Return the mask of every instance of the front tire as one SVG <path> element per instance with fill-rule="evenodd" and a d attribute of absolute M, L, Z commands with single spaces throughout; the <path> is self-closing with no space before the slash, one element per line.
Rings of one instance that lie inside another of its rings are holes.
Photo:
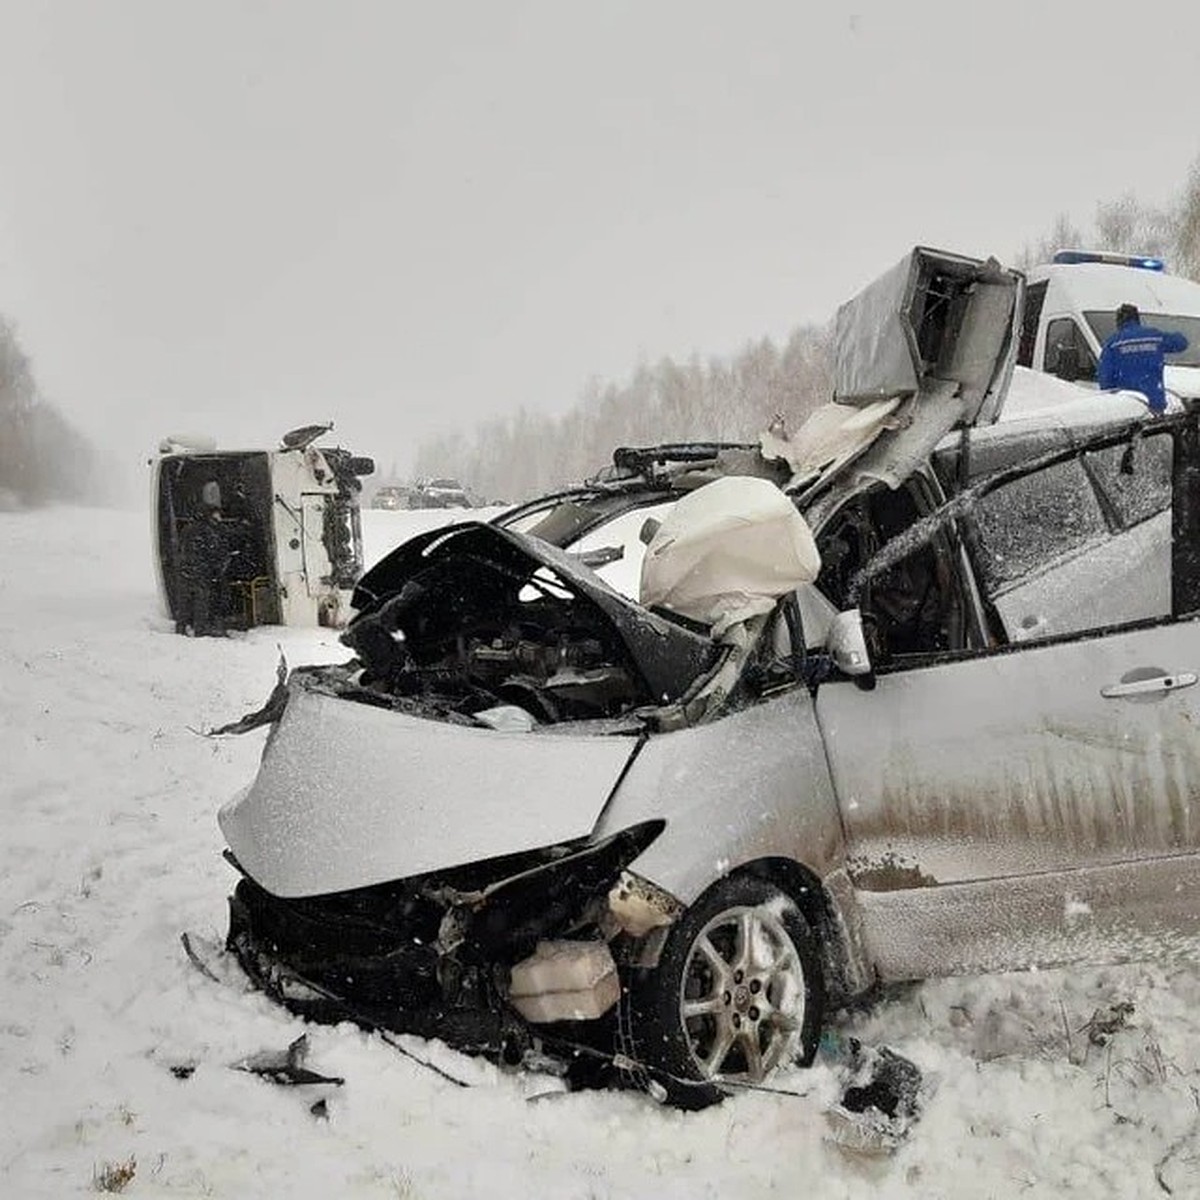
<path fill-rule="evenodd" d="M 810 1064 L 819 1038 L 824 995 L 816 941 L 808 923 L 790 898 L 766 880 L 746 875 L 725 877 L 688 910 L 671 929 L 656 969 L 640 972 L 630 983 L 630 1030 L 635 1056 L 666 1091 L 668 1100 L 682 1108 L 699 1109 L 721 1100 L 729 1089 L 721 1084 L 760 1084 L 777 1068 L 791 1063 Z"/>

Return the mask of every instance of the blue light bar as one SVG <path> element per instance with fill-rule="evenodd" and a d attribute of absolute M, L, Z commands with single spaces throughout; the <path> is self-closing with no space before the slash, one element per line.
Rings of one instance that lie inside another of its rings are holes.
<path fill-rule="evenodd" d="M 1165 271 L 1166 265 L 1163 259 L 1151 256 L 1128 255 L 1111 252 L 1102 252 L 1075 250 L 1060 250 L 1054 254 L 1052 262 L 1059 265 L 1074 265 L 1088 263 L 1100 263 L 1130 267 L 1160 272 Z"/>

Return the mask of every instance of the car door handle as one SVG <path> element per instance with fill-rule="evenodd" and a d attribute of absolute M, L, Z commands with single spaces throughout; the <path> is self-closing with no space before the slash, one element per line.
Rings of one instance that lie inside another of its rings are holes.
<path fill-rule="evenodd" d="M 1100 690 L 1103 698 L 1117 698 L 1157 692 L 1166 692 L 1195 685 L 1200 677 L 1190 671 L 1169 675 L 1165 674 L 1136 680 L 1109 685 Z"/>

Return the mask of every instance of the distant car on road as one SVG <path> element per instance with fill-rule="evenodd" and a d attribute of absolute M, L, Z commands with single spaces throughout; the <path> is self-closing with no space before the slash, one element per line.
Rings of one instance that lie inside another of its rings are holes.
<path fill-rule="evenodd" d="M 371 502 L 371 507 L 375 509 L 388 510 L 404 510 L 410 508 L 411 489 L 403 486 L 383 486 L 376 491 Z"/>
<path fill-rule="evenodd" d="M 418 482 L 410 495 L 410 508 L 439 508 L 472 507 L 466 490 L 458 480 L 451 478 L 437 478 Z"/>

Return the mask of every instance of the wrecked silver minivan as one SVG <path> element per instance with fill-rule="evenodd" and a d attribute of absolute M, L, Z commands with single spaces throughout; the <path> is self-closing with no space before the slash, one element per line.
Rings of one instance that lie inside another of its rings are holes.
<path fill-rule="evenodd" d="M 776 431 L 757 447 L 691 445 L 619 453 L 607 478 L 482 524 L 440 529 L 401 546 L 360 580 L 346 637 L 352 662 L 295 669 L 253 720 L 272 725 L 256 780 L 219 814 L 231 861 L 242 875 L 232 899 L 228 945 L 258 984 L 297 1011 L 432 1035 L 490 1055 L 608 1062 L 693 1107 L 813 1054 L 826 1007 L 881 980 L 1131 953 L 1159 938 L 1196 930 L 1200 825 L 1188 805 L 1200 777 L 1193 737 L 1200 587 L 1193 478 L 1200 436 L 1193 416 L 1100 429 L 988 426 L 1003 406 L 1019 321 L 1021 276 L 998 265 L 919 249 L 839 314 L 838 395 L 790 439 Z M 604 582 L 640 546 L 637 599 Z M 1099 575 L 1115 585 L 1085 605 L 1071 593 Z"/>

